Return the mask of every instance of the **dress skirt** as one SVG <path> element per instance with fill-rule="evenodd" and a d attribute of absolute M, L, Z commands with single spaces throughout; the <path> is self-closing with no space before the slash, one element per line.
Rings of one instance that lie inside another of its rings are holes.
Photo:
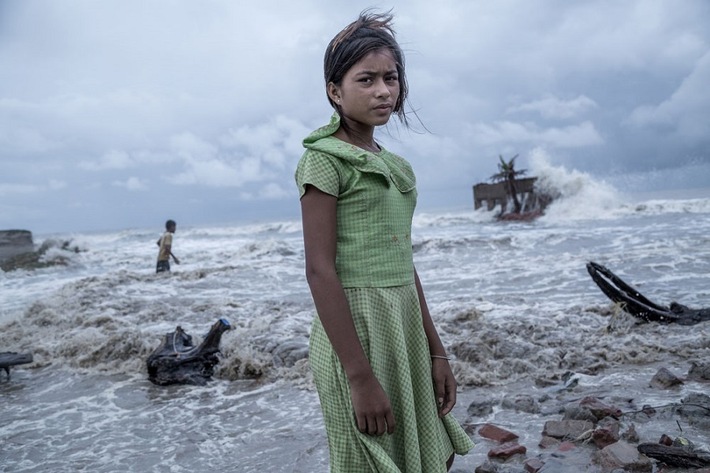
<path fill-rule="evenodd" d="M 423 329 L 421 310 L 415 285 L 377 288 L 349 288 L 345 289 L 359 338 L 376 377 L 389 397 L 396 423 L 395 433 L 373 436 L 359 432 L 353 411 L 348 380 L 317 316 L 311 330 L 309 359 L 318 391 L 330 448 L 330 465 L 332 473 L 446 473 L 446 460 L 454 453 L 464 454 L 474 445 L 451 414 L 439 419 L 432 378 L 431 363 L 427 339 Z"/>

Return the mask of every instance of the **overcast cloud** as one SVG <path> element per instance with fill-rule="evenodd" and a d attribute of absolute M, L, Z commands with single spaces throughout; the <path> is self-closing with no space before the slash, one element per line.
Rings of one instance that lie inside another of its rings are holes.
<path fill-rule="evenodd" d="M 528 167 L 530 155 L 544 153 L 551 164 L 621 183 L 626 175 L 641 191 L 644 186 L 710 187 L 710 2 L 703 0 L 543 0 L 535 1 L 431 0 L 382 1 L 324 0 L 237 2 L 229 0 L 54 0 L 0 0 L 0 228 L 26 228 L 36 233 L 161 227 L 167 217 L 189 226 L 278 218 L 298 218 L 298 196 L 292 179 L 304 136 L 327 121 L 331 113 L 322 84 L 322 58 L 326 43 L 364 8 L 394 9 L 398 37 L 406 55 L 411 101 L 428 133 L 391 126 L 380 134 L 382 144 L 410 159 L 417 173 L 421 207 L 471 205 L 471 185 L 495 174 L 498 154 L 509 157 L 519 153 L 518 167 Z"/>

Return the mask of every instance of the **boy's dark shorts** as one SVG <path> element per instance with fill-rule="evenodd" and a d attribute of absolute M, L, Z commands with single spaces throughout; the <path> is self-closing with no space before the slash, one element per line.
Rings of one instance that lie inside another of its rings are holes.
<path fill-rule="evenodd" d="M 159 261 L 157 262 L 156 273 L 165 272 L 170 272 L 170 264 L 168 260 L 164 260 L 166 261 Z"/>

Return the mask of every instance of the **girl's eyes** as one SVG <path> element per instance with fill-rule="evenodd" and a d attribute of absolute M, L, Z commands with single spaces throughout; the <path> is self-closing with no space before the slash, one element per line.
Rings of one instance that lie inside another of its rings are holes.
<path fill-rule="evenodd" d="M 368 84 L 374 82 L 374 78 L 370 77 L 366 77 L 359 79 L 359 82 L 366 83 Z M 396 76 L 387 76 L 383 79 L 387 82 L 397 82 L 398 80 L 398 76 L 394 75 Z"/>

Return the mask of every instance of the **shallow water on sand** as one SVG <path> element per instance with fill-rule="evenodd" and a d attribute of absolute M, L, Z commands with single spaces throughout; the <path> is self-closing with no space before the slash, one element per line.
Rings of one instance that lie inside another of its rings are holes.
<path fill-rule="evenodd" d="M 0 384 L 3 427 L 3 448 L 0 454 L 3 471 L 42 472 L 92 471 L 97 472 L 287 472 L 302 473 L 328 470 L 327 442 L 315 391 L 296 388 L 285 382 L 261 384 L 250 381 L 216 381 L 204 387 L 178 386 L 161 387 L 153 385 L 142 376 L 110 375 L 85 375 L 60 369 L 42 368 L 37 370 L 15 370 L 11 383 Z M 526 382 L 512 383 L 503 387 L 462 388 L 454 414 L 471 434 L 477 445 L 466 457 L 457 457 L 454 470 L 470 472 L 487 460 L 487 451 L 496 444 L 476 434 L 482 423 L 490 422 L 520 435 L 519 442 L 527 447 L 527 458 L 539 457 L 551 465 L 562 465 L 562 471 L 600 472 L 591 459 L 596 447 L 582 444 L 569 452 L 545 451 L 538 446 L 545 421 L 561 419 L 561 410 L 587 396 L 594 396 L 623 410 L 622 433 L 633 423 L 643 442 L 656 442 L 664 434 L 692 439 L 697 445 L 710 445 L 710 432 L 679 421 L 671 410 L 688 391 L 704 392 L 708 386 L 690 382 L 678 389 L 663 391 L 649 389 L 647 380 L 655 374 L 655 367 L 648 366 L 631 376 L 623 371 L 596 377 L 578 375 L 576 386 L 565 389 L 562 384 L 539 389 Z M 499 407 L 501 400 L 523 395 L 546 400 L 540 403 L 541 412 L 532 414 Z M 480 418 L 470 417 L 466 411 L 467 405 L 482 398 L 498 402 L 492 413 Z M 656 407 L 657 415 L 652 419 L 638 413 L 644 405 Z"/>
<path fill-rule="evenodd" d="M 300 472 L 327 471 L 327 446 L 317 398 L 314 392 L 295 388 L 286 383 L 271 383 L 261 386 L 252 382 L 230 382 L 218 380 L 204 387 L 180 386 L 159 387 L 152 384 L 142 376 L 109 375 L 87 375 L 48 368 L 30 371 L 16 370 L 11 382 L 0 385 L 3 425 L 3 448 L 0 454 L 4 471 L 43 472 L 91 471 L 96 472 L 202 472 L 213 471 L 236 472 Z"/>

